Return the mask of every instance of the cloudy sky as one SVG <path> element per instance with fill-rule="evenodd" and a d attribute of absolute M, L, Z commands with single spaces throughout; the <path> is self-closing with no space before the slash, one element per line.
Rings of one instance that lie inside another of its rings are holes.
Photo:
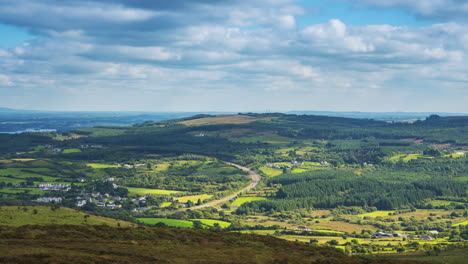
<path fill-rule="evenodd" d="M 0 0 L 0 107 L 48 110 L 123 110 L 156 111 L 269 111 L 305 110 L 350 111 L 423 111 L 468 112 L 468 0 L 205 0 L 116 0 L 112 1 L 96 0 Z"/>

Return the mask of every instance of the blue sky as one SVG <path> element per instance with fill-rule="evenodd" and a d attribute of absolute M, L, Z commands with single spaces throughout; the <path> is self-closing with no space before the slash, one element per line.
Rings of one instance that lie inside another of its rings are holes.
<path fill-rule="evenodd" d="M 468 1 L 464 0 L 247 0 L 178 0 L 169 1 L 118 0 L 114 1 L 92 0 L 63 1 L 53 0 L 0 1 L 0 106 L 24 109 L 59 110 L 230 111 L 277 111 L 300 110 L 349 111 L 421 111 L 468 112 L 468 66 L 466 62 L 468 54 Z"/>

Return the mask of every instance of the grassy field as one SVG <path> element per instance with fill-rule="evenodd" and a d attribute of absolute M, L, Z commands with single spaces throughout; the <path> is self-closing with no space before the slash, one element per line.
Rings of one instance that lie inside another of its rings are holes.
<path fill-rule="evenodd" d="M 121 135 L 125 133 L 126 131 L 125 129 L 115 128 L 107 128 L 99 127 L 96 127 L 92 128 L 88 128 L 78 129 L 78 131 L 90 132 L 91 133 L 90 136 L 93 137 L 115 136 Z"/>
<path fill-rule="evenodd" d="M 394 211 L 376 211 L 372 212 L 358 215 L 360 217 L 384 217 L 389 216 L 389 213 L 394 213 Z"/>
<path fill-rule="evenodd" d="M 115 168 L 119 167 L 118 165 L 114 165 L 101 163 L 87 163 L 86 166 L 96 169 L 109 168 Z"/>
<path fill-rule="evenodd" d="M 454 226 L 465 225 L 468 225 L 468 221 L 465 221 L 463 222 L 458 223 L 452 225 Z"/>
<path fill-rule="evenodd" d="M 265 197 L 238 197 L 231 205 L 231 206 L 235 206 L 239 207 L 243 204 L 247 202 L 249 202 L 261 200 L 267 200 L 267 198 Z"/>
<path fill-rule="evenodd" d="M 123 221 L 91 215 L 85 218 L 87 214 L 79 211 L 67 208 L 61 208 L 54 211 L 53 212 L 49 206 L 2 206 L 0 209 L 0 225 L 16 226 L 29 225 L 63 224 L 80 225 L 82 224 L 99 225 L 103 224 L 116 227 L 118 222 L 122 227 L 126 227 L 132 225 L 131 223 Z M 34 213 L 36 209 L 38 213 Z"/>
<path fill-rule="evenodd" d="M 271 177 L 277 176 L 283 173 L 284 172 L 280 169 L 276 168 L 272 168 L 264 166 L 265 167 L 260 167 L 259 170 L 266 175 L 266 176 Z"/>
<path fill-rule="evenodd" d="M 263 120 L 269 121 L 273 119 L 272 117 L 264 118 L 259 118 L 243 115 L 220 115 L 218 116 L 212 117 L 208 117 L 195 119 L 179 122 L 179 124 L 183 124 L 191 126 L 209 125 L 224 124 L 244 124 L 253 122 Z"/>
<path fill-rule="evenodd" d="M 24 193 L 25 191 L 30 193 L 33 194 L 39 194 L 41 195 L 46 193 L 46 191 L 43 191 L 37 188 L 2 188 L 4 189 L 0 189 L 0 193 L 9 194 L 15 194 Z"/>
<path fill-rule="evenodd" d="M 402 154 L 400 155 L 396 155 L 389 158 L 389 160 L 396 162 L 400 160 L 404 161 L 405 162 L 409 162 L 409 161 L 421 158 L 434 158 L 431 156 L 419 154 Z"/>
<path fill-rule="evenodd" d="M 399 260 L 412 260 L 424 262 L 430 262 L 436 264 L 466 264 L 468 257 L 468 251 L 465 247 L 465 249 L 456 249 L 440 253 L 439 255 L 435 256 L 428 256 L 420 254 L 418 255 L 396 254 L 391 256 L 392 259 Z"/>
<path fill-rule="evenodd" d="M 81 150 L 79 149 L 64 149 L 63 152 L 64 154 L 75 153 L 81 152 Z"/>
<path fill-rule="evenodd" d="M 440 200 L 433 200 L 427 203 L 430 204 L 434 206 L 444 206 L 449 205 L 453 203 L 459 205 L 459 204 L 463 204 L 464 203 L 454 201 Z"/>
<path fill-rule="evenodd" d="M 189 196 L 177 197 L 173 198 L 179 201 L 179 202 L 184 203 L 188 202 L 189 200 L 193 202 L 194 203 L 196 203 L 198 200 L 199 199 L 202 201 L 209 199 L 213 197 L 213 195 L 203 194 L 201 195 L 195 195 Z"/>
<path fill-rule="evenodd" d="M 27 162 L 37 160 L 35 159 L 28 158 L 25 158 L 21 159 L 10 159 L 13 161 L 23 162 Z"/>
<path fill-rule="evenodd" d="M 170 190 L 154 189 L 144 188 L 126 187 L 128 190 L 130 195 L 131 194 L 143 195 L 148 194 L 163 195 L 167 195 L 175 193 L 178 193 L 179 191 Z"/>
<path fill-rule="evenodd" d="M 219 220 L 203 219 L 189 219 L 192 221 L 199 221 L 203 224 L 209 227 L 215 226 L 214 225 L 215 223 L 220 224 L 218 225 L 222 228 L 226 228 L 230 226 L 231 224 L 231 223 L 224 221 Z"/>
<path fill-rule="evenodd" d="M 161 218 L 137 218 L 137 220 L 143 223 L 147 224 L 154 225 L 158 223 L 163 223 L 168 226 L 175 227 L 192 228 L 193 226 L 193 222 L 184 220 L 171 219 Z"/>

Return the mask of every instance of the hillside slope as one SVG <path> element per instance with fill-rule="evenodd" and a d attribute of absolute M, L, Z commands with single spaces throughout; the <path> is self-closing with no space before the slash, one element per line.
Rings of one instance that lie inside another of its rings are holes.
<path fill-rule="evenodd" d="M 115 227 L 119 226 L 124 227 L 132 225 L 132 223 L 120 220 L 92 215 L 89 215 L 83 212 L 77 210 L 66 208 L 61 208 L 53 210 L 48 206 L 2 206 L 0 209 L 0 225 L 11 226 L 36 225 L 56 224 L 69 225 L 107 225 Z"/>
<path fill-rule="evenodd" d="M 310 246 L 286 241 L 272 237 L 249 234 L 243 234 L 202 230 L 186 230 L 167 228 L 113 228 L 106 226 L 83 226 L 52 225 L 46 226 L 0 227 L 0 263 L 313 263 L 317 264 L 322 263 L 415 263 L 376 259 L 368 260 L 345 256 L 336 249 Z"/>

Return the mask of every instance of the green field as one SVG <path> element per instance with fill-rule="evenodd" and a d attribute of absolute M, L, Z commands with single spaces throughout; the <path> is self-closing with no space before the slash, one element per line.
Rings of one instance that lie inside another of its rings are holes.
<path fill-rule="evenodd" d="M 93 137 L 115 136 L 121 135 L 125 133 L 126 131 L 125 129 L 115 128 L 107 128 L 99 127 L 96 127 L 92 128 L 87 128 L 76 130 L 78 131 L 82 131 L 91 133 L 90 136 Z"/>
<path fill-rule="evenodd" d="M 158 223 L 163 223 L 168 226 L 175 227 L 192 228 L 193 226 L 193 222 L 184 220 L 171 219 L 161 218 L 137 218 L 137 220 L 143 223 L 151 225 L 154 225 Z"/>
<path fill-rule="evenodd" d="M 220 224 L 218 225 L 222 228 L 226 228 L 230 226 L 231 224 L 231 223 L 224 221 L 219 220 L 205 219 L 189 219 L 192 221 L 199 221 L 203 224 L 210 227 L 213 227 L 215 223 Z"/>
<path fill-rule="evenodd" d="M 162 195 L 167 195 L 175 193 L 177 193 L 180 191 L 168 190 L 156 189 L 142 188 L 126 187 L 128 190 L 130 194 L 145 195 L 145 194 Z"/>
<path fill-rule="evenodd" d="M 464 221 L 464 222 L 457 223 L 452 225 L 453 226 L 468 225 L 468 221 Z"/>
<path fill-rule="evenodd" d="M 239 207 L 243 204 L 249 202 L 263 200 L 267 200 L 267 198 L 265 197 L 238 197 L 231 205 L 231 206 L 235 206 Z"/>
<path fill-rule="evenodd" d="M 116 168 L 120 166 L 116 165 L 107 164 L 99 163 L 87 163 L 86 165 L 89 167 L 97 169 L 108 168 Z"/>
<path fill-rule="evenodd" d="M 396 162 L 400 160 L 404 161 L 405 162 L 409 162 L 409 161 L 421 158 L 434 158 L 431 156 L 419 154 L 402 154 L 400 155 L 396 155 L 389 158 L 389 160 Z"/>
<path fill-rule="evenodd" d="M 15 194 L 24 193 L 25 191 L 31 194 L 39 194 L 41 195 L 46 193 L 46 191 L 43 191 L 37 188 L 2 188 L 4 189 L 0 189 L 0 193 L 9 194 Z"/>
<path fill-rule="evenodd" d="M 0 209 L 0 225 L 16 226 L 29 225 L 35 225 L 56 224 L 65 225 L 63 224 L 79 225 L 84 224 L 97 225 L 106 224 L 104 225 L 116 226 L 118 222 L 123 226 L 130 226 L 131 223 L 123 221 L 91 215 L 85 218 L 87 214 L 79 211 L 67 208 L 61 208 L 54 211 L 48 206 L 2 206 Z M 34 210 L 38 210 L 36 214 Z"/>
<path fill-rule="evenodd" d="M 77 153 L 82 151 L 79 149 L 64 149 L 62 153 L 66 154 L 73 153 Z"/>
<path fill-rule="evenodd" d="M 424 262 L 428 262 L 436 264 L 466 264 L 468 257 L 468 250 L 464 249 L 456 249 L 440 253 L 440 254 L 436 256 L 414 255 L 415 256 L 402 255 L 400 254 L 391 256 L 393 259 L 412 260 Z"/>
<path fill-rule="evenodd" d="M 276 168 L 272 168 L 264 166 L 265 167 L 261 167 L 259 170 L 266 175 L 266 176 L 271 177 L 277 176 L 283 173 L 284 172 L 280 169 Z"/>
<path fill-rule="evenodd" d="M 186 196 L 173 198 L 175 199 L 182 203 L 185 203 L 189 201 L 189 200 L 195 203 L 200 199 L 202 201 L 209 199 L 213 197 L 213 195 L 203 194 L 202 195 L 198 195 Z"/>
<path fill-rule="evenodd" d="M 463 203 L 454 201 L 440 200 L 433 200 L 427 203 L 430 204 L 434 206 L 444 206 L 452 204 L 452 203 L 458 205 L 465 204 Z"/>
<path fill-rule="evenodd" d="M 382 217 L 389 216 L 389 213 L 394 213 L 394 211 L 375 211 L 373 212 L 361 214 L 357 215 L 360 217 Z"/>

